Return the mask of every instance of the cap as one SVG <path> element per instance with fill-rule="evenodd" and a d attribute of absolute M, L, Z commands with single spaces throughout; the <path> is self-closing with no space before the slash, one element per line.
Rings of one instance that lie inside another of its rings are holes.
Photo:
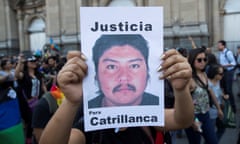
<path fill-rule="evenodd" d="M 26 60 L 30 62 L 34 62 L 37 61 L 36 57 L 34 56 L 30 56 L 32 57 L 28 57 Z"/>

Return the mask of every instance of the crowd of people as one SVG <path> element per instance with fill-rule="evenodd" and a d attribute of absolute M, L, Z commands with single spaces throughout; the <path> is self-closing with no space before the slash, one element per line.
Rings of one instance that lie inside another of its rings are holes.
<path fill-rule="evenodd" d="M 17 143 L 21 144 L 25 143 L 28 144 L 32 143 L 32 139 L 34 138 L 33 123 L 33 114 L 36 106 L 38 102 L 41 98 L 46 92 L 50 91 L 51 86 L 54 86 L 56 82 L 56 75 L 59 67 L 63 65 L 66 61 L 64 57 L 56 56 L 41 57 L 41 56 L 33 54 L 29 54 L 25 55 L 21 53 L 17 56 L 10 57 L 8 56 L 1 57 L 0 84 L 1 95 L 0 100 L 0 105 L 1 109 L 0 114 L 1 115 L 0 120 L 1 125 L 0 128 L 0 135 L 1 143 L 3 142 L 7 144 L 13 144 Z"/>
<path fill-rule="evenodd" d="M 237 111 L 232 86 L 234 78 L 240 83 L 240 45 L 237 49 L 237 55 L 228 49 L 225 41 L 221 39 L 218 43 L 218 52 L 214 54 L 208 48 L 202 47 L 197 47 L 191 39 L 193 46 L 191 49 L 180 48 L 168 50 L 163 53 L 159 62 L 160 68 L 157 70 L 163 74 L 158 77 L 165 81 L 165 127 L 145 127 L 123 128 L 117 133 L 112 130 L 102 130 L 90 132 L 84 132 L 83 125 L 82 96 L 82 82 L 87 73 L 86 57 L 79 51 L 70 51 L 66 57 L 55 55 L 46 56 L 38 55 L 25 55 L 21 52 L 18 56 L 12 57 L 5 56 L 1 58 L 0 81 L 0 139 L 3 144 L 33 144 L 76 143 L 80 144 L 105 143 L 129 143 L 160 144 L 164 141 L 170 144 L 176 143 L 175 135 L 177 130 L 185 130 L 189 144 L 200 144 L 202 137 L 207 144 L 218 144 L 226 130 L 223 122 L 225 101 L 229 101 L 234 113 Z M 98 65 L 98 61 L 108 54 L 112 55 L 116 49 L 118 55 L 125 56 L 127 52 L 131 51 L 137 59 L 137 64 L 131 64 L 131 68 L 134 68 L 135 78 L 137 75 L 137 69 L 141 63 L 143 63 L 147 78 L 148 66 L 143 60 L 147 61 L 147 57 L 135 44 L 123 39 L 115 42 L 105 41 L 106 47 L 102 47 L 102 53 L 98 55 L 95 65 L 97 72 L 102 72 Z M 111 100 L 111 96 L 109 102 L 103 97 L 98 101 L 99 105 L 103 105 L 107 106 Z M 123 84 L 123 77 L 119 81 L 123 86 L 126 82 L 126 76 Z M 111 70 L 117 67 L 113 64 L 111 64 Z M 110 62 L 116 62 L 115 58 L 111 58 Z M 97 80 L 101 81 L 100 75 L 97 75 Z M 108 95 L 102 90 L 103 95 Z M 99 83 L 101 88 L 105 87 Z M 237 95 L 240 96 L 240 90 Z"/>

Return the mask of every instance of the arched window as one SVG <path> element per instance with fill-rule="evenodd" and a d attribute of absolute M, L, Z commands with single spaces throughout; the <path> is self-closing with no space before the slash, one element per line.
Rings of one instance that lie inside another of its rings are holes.
<path fill-rule="evenodd" d="M 30 32 L 29 39 L 30 37 L 30 49 L 31 51 L 42 50 L 42 49 L 46 42 L 45 24 L 45 23 L 41 18 L 37 18 L 39 19 L 34 19 L 31 23 L 28 29 L 28 32 Z"/>

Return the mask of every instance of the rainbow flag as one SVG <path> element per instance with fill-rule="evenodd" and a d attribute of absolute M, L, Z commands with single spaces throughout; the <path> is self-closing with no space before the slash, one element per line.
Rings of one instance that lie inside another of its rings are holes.
<path fill-rule="evenodd" d="M 23 129 L 23 125 L 21 121 L 20 123 L 4 130 L 1 130 L 0 133 L 0 144 L 25 144 L 24 133 Z"/>
<path fill-rule="evenodd" d="M 60 88 L 55 85 L 53 85 L 50 90 L 51 95 L 56 99 L 58 106 L 60 105 L 65 97 L 61 90 L 60 89 Z"/>
<path fill-rule="evenodd" d="M 54 41 L 51 37 L 50 40 L 50 48 L 55 51 L 60 51 L 60 47 L 55 43 L 54 42 Z"/>
<path fill-rule="evenodd" d="M 10 99 L 12 100 L 7 100 L 1 103 L 0 104 L 0 144 L 24 144 L 24 131 L 21 119 L 20 111 L 19 109 L 18 100 L 16 99 Z"/>

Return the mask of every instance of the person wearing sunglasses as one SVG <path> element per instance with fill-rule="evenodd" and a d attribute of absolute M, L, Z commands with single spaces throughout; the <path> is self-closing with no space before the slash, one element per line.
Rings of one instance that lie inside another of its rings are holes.
<path fill-rule="evenodd" d="M 209 115 L 209 111 L 211 103 L 215 103 L 214 104 L 219 111 L 219 114 L 222 119 L 223 115 L 223 114 L 218 103 L 216 98 L 213 94 L 211 90 L 209 90 L 208 83 L 208 79 L 206 74 L 205 69 L 207 62 L 207 55 L 204 48 L 195 48 L 197 49 L 193 49 L 189 52 L 188 61 L 192 68 L 192 76 L 190 89 L 193 100 L 194 106 L 195 121 L 193 121 L 192 126 L 186 129 L 185 130 L 189 143 L 190 144 L 200 144 L 201 142 L 201 135 L 204 138 L 206 143 L 211 144 L 216 144 L 218 143 L 216 134 L 214 129 L 214 125 L 211 120 Z M 199 124 L 200 122 L 201 126 L 199 128 Z"/>
<path fill-rule="evenodd" d="M 25 55 L 25 57 L 23 53 L 19 54 L 18 63 L 16 67 L 15 74 L 16 80 L 17 78 L 18 86 L 17 91 L 19 96 L 20 106 L 21 113 L 25 123 L 26 139 L 26 144 L 27 144 L 31 143 L 32 135 L 32 130 L 33 130 L 31 126 L 32 120 L 32 113 L 33 109 L 38 101 L 38 99 L 42 94 L 43 93 L 47 92 L 46 86 L 45 85 L 43 81 L 43 75 L 38 71 L 37 58 L 31 55 Z"/>
<path fill-rule="evenodd" d="M 223 71 L 224 71 L 222 66 L 218 64 L 213 64 L 209 66 L 209 70 L 207 74 L 208 78 L 209 89 L 211 90 L 217 99 L 218 102 L 222 109 L 223 109 L 224 103 L 223 105 L 224 100 L 228 99 L 229 97 L 229 96 L 224 94 L 220 85 L 220 80 L 222 79 L 223 75 Z M 217 128 L 217 132 L 216 132 L 218 140 L 219 141 L 223 135 L 225 131 L 225 128 L 222 121 L 221 117 L 221 113 L 219 113 L 218 109 L 213 105 L 210 109 L 210 117 L 212 120 L 214 124 Z"/>

